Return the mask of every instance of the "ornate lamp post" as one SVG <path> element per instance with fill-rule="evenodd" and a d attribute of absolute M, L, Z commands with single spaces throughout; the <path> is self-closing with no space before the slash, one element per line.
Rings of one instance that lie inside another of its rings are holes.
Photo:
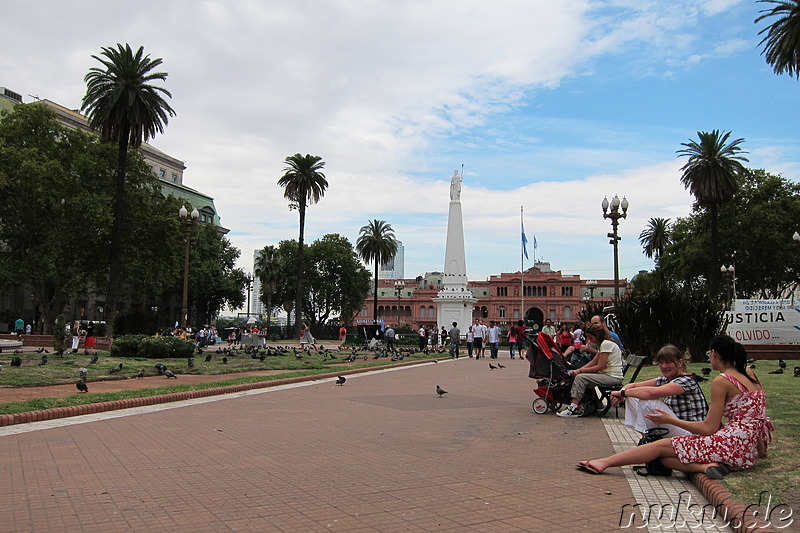
<path fill-rule="evenodd" d="M 597 280 L 591 279 L 585 282 L 586 286 L 589 291 L 589 302 L 592 302 L 594 298 L 594 291 L 597 287 L 598 283 Z"/>
<path fill-rule="evenodd" d="M 732 303 L 736 296 L 735 285 L 735 267 L 732 265 L 726 266 L 723 264 L 720 268 L 721 273 L 726 283 L 727 291 L 727 310 L 732 310 Z"/>
<path fill-rule="evenodd" d="M 245 280 L 247 288 L 247 317 L 249 320 L 250 314 L 250 298 L 252 287 L 253 278 L 251 274 L 247 274 L 245 277 Z"/>
<path fill-rule="evenodd" d="M 188 292 L 189 270 L 190 245 L 192 232 L 199 217 L 199 212 L 195 207 L 190 214 L 183 205 L 179 211 L 180 220 L 184 228 L 185 238 L 185 251 L 184 274 L 181 319 L 181 326 L 184 330 L 187 326 L 188 318 Z"/>
<path fill-rule="evenodd" d="M 397 296 L 398 300 L 397 326 L 400 327 L 401 307 L 401 300 L 402 290 L 404 289 L 405 283 L 403 280 L 397 280 L 394 282 L 395 288 L 395 292 Z"/>
<path fill-rule="evenodd" d="M 618 234 L 618 228 L 619 220 L 627 217 L 627 210 L 630 204 L 624 196 L 621 202 L 616 194 L 610 203 L 606 196 L 601 204 L 604 218 L 611 219 L 612 228 L 612 232 L 607 234 L 610 240 L 609 243 L 613 245 L 614 253 L 614 287 L 615 301 L 619 299 L 619 272 L 618 249 L 618 243 L 621 238 Z M 610 206 L 611 210 L 608 212 Z"/>

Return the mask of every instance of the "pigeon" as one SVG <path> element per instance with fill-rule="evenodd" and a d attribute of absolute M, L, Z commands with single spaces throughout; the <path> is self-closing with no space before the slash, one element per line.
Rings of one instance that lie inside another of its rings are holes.
<path fill-rule="evenodd" d="M 212 358 L 212 354 L 211 356 L 210 354 L 205 357 L 205 361 L 206 363 L 211 362 Z"/>
<path fill-rule="evenodd" d="M 691 376 L 695 381 L 697 383 L 708 381 L 708 378 L 701 376 L 695 373 L 692 373 Z"/>
<path fill-rule="evenodd" d="M 43 355 L 39 363 L 39 366 L 43 366 L 47 364 L 48 363 L 48 359 L 47 355 Z"/>
<path fill-rule="evenodd" d="M 498 361 L 498 366 L 497 364 L 498 368 L 502 369 L 507 367 L 506 366 L 501 364 Z"/>
<path fill-rule="evenodd" d="M 91 359 L 90 362 L 90 364 L 95 364 L 98 362 L 99 356 L 96 352 Z"/>
<path fill-rule="evenodd" d="M 779 363 L 778 364 L 781 369 L 786 369 L 787 365 L 785 361 L 781 359 L 779 359 Z"/>
<path fill-rule="evenodd" d="M 491 370 L 496 370 L 497 368 L 497 367 L 493 365 L 490 362 L 488 365 Z"/>
<path fill-rule="evenodd" d="M 123 367 L 123 363 L 121 363 L 116 367 L 112 368 L 109 372 L 111 374 L 115 374 L 120 373 Z"/>
<path fill-rule="evenodd" d="M 343 384 L 347 381 L 346 380 L 345 376 L 338 376 L 336 383 L 338 385 L 345 385 Z"/>
<path fill-rule="evenodd" d="M 194 358 L 189 358 L 188 361 L 188 366 L 189 368 L 193 368 L 195 367 Z"/>
<path fill-rule="evenodd" d="M 85 381 L 87 379 L 88 375 L 88 371 L 86 368 L 82 367 L 78 369 L 78 372 L 81 380 Z"/>
<path fill-rule="evenodd" d="M 154 367 L 159 373 L 159 375 L 164 375 L 166 368 L 166 366 L 160 363 L 154 365 Z"/>
<path fill-rule="evenodd" d="M 447 394 L 447 392 L 438 385 L 436 387 L 436 392 L 440 398 L 443 397 L 444 394 Z"/>
<path fill-rule="evenodd" d="M 784 372 L 783 368 L 779 368 L 775 370 L 769 372 L 769 374 L 783 374 Z"/>
<path fill-rule="evenodd" d="M 167 379 L 172 378 L 177 379 L 177 377 L 171 370 L 167 369 L 164 371 L 164 375 L 165 375 Z"/>
<path fill-rule="evenodd" d="M 76 388 L 82 393 L 87 393 L 89 392 L 88 387 L 85 382 L 81 379 L 76 382 Z"/>
<path fill-rule="evenodd" d="M 146 376 L 145 375 L 144 369 L 141 369 L 136 376 L 137 379 L 142 379 Z"/>
<path fill-rule="evenodd" d="M 18 357 L 13 357 L 11 361 L 11 367 L 21 367 L 22 363 L 22 359 Z"/>
<path fill-rule="evenodd" d="M 228 358 L 227 357 L 223 357 L 222 360 L 223 364 L 227 364 L 228 360 Z"/>
<path fill-rule="evenodd" d="M 703 367 L 702 369 L 701 367 L 701 374 L 706 377 L 709 376 L 712 370 L 712 369 L 707 367 Z"/>
<path fill-rule="evenodd" d="M 794 377 L 800 377 L 800 366 L 795 366 L 794 369 Z"/>

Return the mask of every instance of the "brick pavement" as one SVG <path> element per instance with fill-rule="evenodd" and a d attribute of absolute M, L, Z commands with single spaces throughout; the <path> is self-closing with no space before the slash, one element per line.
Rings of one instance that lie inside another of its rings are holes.
<path fill-rule="evenodd" d="M 582 531 L 619 531 L 623 507 L 637 504 L 625 468 L 597 478 L 575 471 L 576 460 L 610 454 L 615 449 L 600 418 L 570 420 L 531 412 L 533 381 L 528 379 L 526 361 L 503 361 L 507 368 L 490 372 L 485 361 L 461 360 L 349 376 L 343 387 L 326 380 L 176 403 L 0 428 L 0 531 L 158 531 L 343 531 L 352 532 L 437 531 L 443 532 Z M 450 392 L 441 399 L 433 392 L 437 383 Z"/>

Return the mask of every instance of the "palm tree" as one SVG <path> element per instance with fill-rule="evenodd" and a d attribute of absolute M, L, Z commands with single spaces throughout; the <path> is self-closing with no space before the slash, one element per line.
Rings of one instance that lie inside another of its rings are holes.
<path fill-rule="evenodd" d="M 391 225 L 382 220 L 373 220 L 360 229 L 360 235 L 356 243 L 356 250 L 360 257 L 367 263 L 374 262 L 375 266 L 374 287 L 374 302 L 373 317 L 377 323 L 378 295 L 378 272 L 379 266 L 385 264 L 393 259 L 397 252 L 397 241 Z"/>
<path fill-rule="evenodd" d="M 773 8 L 760 10 L 761 15 L 754 21 L 757 23 L 771 17 L 779 17 L 768 26 L 760 31 L 759 35 L 767 33 L 759 44 L 764 46 L 761 54 L 765 55 L 767 63 L 771 65 L 776 74 L 787 73 L 791 76 L 800 77 L 800 2 L 796 0 L 759 0 L 759 2 L 774 4 Z"/>
<path fill-rule="evenodd" d="M 284 175 L 278 180 L 278 185 L 284 188 L 284 197 L 290 200 L 290 208 L 297 208 L 299 213 L 299 243 L 297 259 L 297 282 L 294 308 L 295 316 L 295 332 L 299 334 L 302 323 L 303 259 L 305 217 L 307 204 L 317 203 L 323 196 L 329 184 L 321 171 L 325 164 L 320 156 L 302 155 L 298 153 L 285 159 Z"/>
<path fill-rule="evenodd" d="M 115 193 L 113 206 L 114 218 L 111 241 L 109 283 L 106 305 L 107 331 L 109 336 L 113 335 L 113 324 L 116 313 L 120 282 L 122 231 L 124 215 L 124 193 L 128 147 L 138 148 L 142 142 L 164 131 L 168 118 L 176 114 L 163 97 L 171 97 L 170 91 L 149 82 L 166 80 L 167 72 L 151 72 L 162 63 L 162 59 L 151 59 L 140 46 L 135 55 L 129 45 L 101 49 L 103 58 L 93 55 L 103 66 L 91 68 L 85 77 L 87 89 L 80 108 L 86 111 L 91 127 L 100 131 L 102 141 L 117 143 L 118 151 Z"/>
<path fill-rule="evenodd" d="M 748 162 L 746 158 L 738 154 L 745 153 L 739 145 L 745 140 L 741 138 L 728 142 L 731 133 L 715 130 L 711 132 L 698 132 L 699 142 L 691 140 L 687 143 L 681 143 L 685 148 L 676 152 L 681 156 L 686 156 L 690 159 L 681 169 L 682 173 L 681 182 L 695 197 L 697 204 L 708 209 L 711 217 L 711 250 L 709 270 L 710 293 L 716 297 L 720 272 L 718 257 L 718 207 L 732 198 L 739 188 L 738 175 L 746 169 L 741 162 Z"/>
<path fill-rule="evenodd" d="M 267 325 L 270 325 L 272 305 L 272 297 L 276 291 L 278 278 L 279 258 L 278 250 L 273 246 L 267 245 L 260 252 L 255 267 L 255 275 L 259 278 L 261 289 L 261 294 L 259 297 L 263 296 L 267 309 Z"/>
<path fill-rule="evenodd" d="M 672 243 L 670 223 L 670 219 L 657 217 L 649 219 L 647 227 L 642 232 L 639 237 L 640 244 L 643 246 L 646 257 L 650 258 L 654 258 L 657 264 L 667 246 Z"/>

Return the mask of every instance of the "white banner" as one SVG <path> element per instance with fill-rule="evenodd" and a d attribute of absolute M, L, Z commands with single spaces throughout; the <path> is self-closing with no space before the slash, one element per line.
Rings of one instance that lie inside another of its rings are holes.
<path fill-rule="evenodd" d="M 736 299 L 734 302 L 733 312 L 772 311 L 783 310 L 792 308 L 792 300 L 788 299 Z"/>
<path fill-rule="evenodd" d="M 763 311 L 734 311 L 725 313 L 726 333 L 742 344 L 773 344 L 800 343 L 800 309 L 790 309 Z"/>

